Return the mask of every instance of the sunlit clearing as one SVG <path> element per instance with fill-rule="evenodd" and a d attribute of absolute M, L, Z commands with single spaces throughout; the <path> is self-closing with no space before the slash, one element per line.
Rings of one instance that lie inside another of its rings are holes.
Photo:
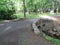
<path fill-rule="evenodd" d="M 47 15 L 43 16 L 45 15 L 39 17 L 42 18 L 53 20 L 58 20 L 56 18 L 49 16 L 45 16 Z"/>

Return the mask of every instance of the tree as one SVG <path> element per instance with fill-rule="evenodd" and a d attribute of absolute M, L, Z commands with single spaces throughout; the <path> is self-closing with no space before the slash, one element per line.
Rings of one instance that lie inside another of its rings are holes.
<path fill-rule="evenodd" d="M 59 6 L 59 1 L 57 0 L 53 0 L 55 1 L 56 9 L 56 14 L 58 14 Z"/>
<path fill-rule="evenodd" d="M 25 0 L 23 0 L 23 4 L 24 10 L 24 18 L 26 18 L 26 11 Z"/>

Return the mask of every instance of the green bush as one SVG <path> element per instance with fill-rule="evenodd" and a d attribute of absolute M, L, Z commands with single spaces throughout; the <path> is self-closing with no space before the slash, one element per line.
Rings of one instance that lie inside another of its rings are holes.
<path fill-rule="evenodd" d="M 1 19 L 9 19 L 7 20 L 14 18 L 12 16 L 15 12 L 15 10 L 10 10 L 4 11 L 6 10 L 2 10 L 1 9 L 0 14 Z"/>
<path fill-rule="evenodd" d="M 11 19 L 15 19 L 16 17 L 17 16 L 13 15 L 15 12 L 15 10 L 14 3 L 10 1 L 11 2 L 7 2 L 6 0 L 5 4 L 1 5 L 0 6 L 0 19 L 10 20 Z M 7 6 L 7 4 L 8 4 L 8 5 Z"/>
<path fill-rule="evenodd" d="M 17 19 L 17 16 L 15 15 L 11 15 L 11 19 Z"/>

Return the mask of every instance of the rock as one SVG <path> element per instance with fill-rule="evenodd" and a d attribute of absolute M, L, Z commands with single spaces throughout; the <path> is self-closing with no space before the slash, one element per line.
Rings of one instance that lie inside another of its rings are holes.
<path fill-rule="evenodd" d="M 60 37 L 60 33 L 57 33 L 56 36 Z"/>
<path fill-rule="evenodd" d="M 40 25 L 37 26 L 40 30 L 41 26 Z"/>
<path fill-rule="evenodd" d="M 34 33 L 38 35 L 39 33 L 40 35 L 40 32 L 36 25 L 35 24 L 34 22 L 33 25 Z"/>
<path fill-rule="evenodd" d="M 59 35 L 58 33 L 54 35 L 55 38 L 60 39 L 60 33 Z"/>
<path fill-rule="evenodd" d="M 52 30 L 53 32 L 57 32 L 57 29 L 53 28 Z"/>
<path fill-rule="evenodd" d="M 35 21 L 35 23 L 33 24 L 34 32 L 35 32 L 35 34 L 39 34 L 41 30 L 41 31 L 50 36 L 55 38 L 60 38 L 60 33 L 59 32 L 60 32 L 60 23 L 59 20 L 56 18 L 56 16 L 54 17 L 53 16 L 42 16 L 40 17 L 40 20 L 37 21 Z M 54 13 L 52 10 L 50 13 L 53 15 Z M 59 22 L 58 24 L 57 22 Z M 57 27 L 59 27 L 59 29 Z M 58 16 L 59 17 L 59 16 Z M 57 20 L 58 20 L 58 21 Z M 59 31 L 58 31 L 59 30 Z"/>

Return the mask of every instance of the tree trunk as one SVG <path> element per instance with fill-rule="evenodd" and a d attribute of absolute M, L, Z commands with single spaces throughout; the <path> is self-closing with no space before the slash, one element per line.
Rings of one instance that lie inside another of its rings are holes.
<path fill-rule="evenodd" d="M 57 6 L 56 13 L 57 15 L 58 13 L 58 8 Z"/>
<path fill-rule="evenodd" d="M 41 8 L 41 14 L 43 14 L 43 8 Z"/>
<path fill-rule="evenodd" d="M 56 16 L 58 13 L 58 4 L 59 6 L 58 0 L 56 0 L 55 4 L 56 2 Z"/>
<path fill-rule="evenodd" d="M 35 12 L 37 15 L 37 8 L 35 3 Z"/>
<path fill-rule="evenodd" d="M 56 14 L 58 14 L 58 3 L 56 1 Z"/>
<path fill-rule="evenodd" d="M 25 0 L 23 0 L 23 4 L 24 10 L 24 18 L 26 18 L 26 11 Z"/>

